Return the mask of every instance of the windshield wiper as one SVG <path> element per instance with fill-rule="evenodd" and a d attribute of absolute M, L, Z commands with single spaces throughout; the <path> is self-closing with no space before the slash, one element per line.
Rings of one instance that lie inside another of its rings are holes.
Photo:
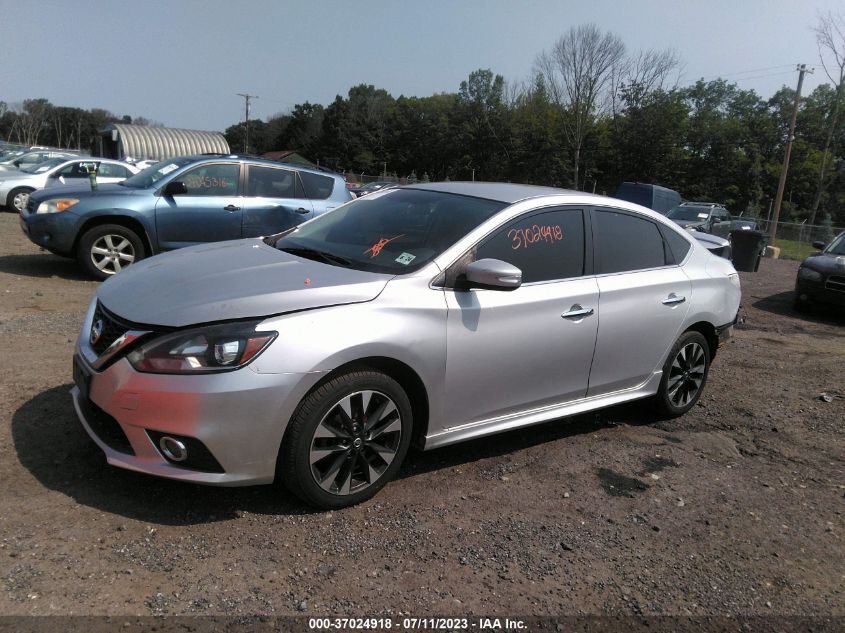
<path fill-rule="evenodd" d="M 298 256 L 318 261 L 323 261 L 327 263 L 348 267 L 353 263 L 349 260 L 340 256 L 310 248 L 304 247 L 284 247 L 279 250 Z"/>

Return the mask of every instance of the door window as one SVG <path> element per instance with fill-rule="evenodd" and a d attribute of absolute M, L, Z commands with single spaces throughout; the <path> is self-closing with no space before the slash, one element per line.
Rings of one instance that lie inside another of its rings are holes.
<path fill-rule="evenodd" d="M 64 167 L 58 172 L 57 176 L 61 176 L 66 179 L 69 178 L 88 178 L 90 170 L 96 169 L 96 163 L 91 161 L 81 161 L 72 163 Z"/>
<path fill-rule="evenodd" d="M 124 166 L 111 163 L 104 163 L 100 163 L 97 174 L 101 177 L 106 178 L 126 178 L 131 174 L 128 169 Z"/>
<path fill-rule="evenodd" d="M 247 196 L 275 198 L 296 198 L 303 197 L 297 186 L 296 172 L 278 168 L 249 165 L 247 184 Z"/>
<path fill-rule="evenodd" d="M 189 171 L 176 178 L 185 183 L 188 196 L 233 196 L 237 195 L 240 165 L 236 164 L 204 164 Z"/>
<path fill-rule="evenodd" d="M 595 210 L 593 216 L 593 231 L 596 275 L 654 268 L 666 265 L 666 258 L 664 250 L 664 244 L 657 225 L 652 221 L 626 213 L 607 210 Z"/>
<path fill-rule="evenodd" d="M 493 258 L 507 262 L 519 268 L 522 272 L 524 283 L 564 279 L 584 275 L 584 226 L 583 211 L 576 209 L 561 209 L 536 214 L 518 220 L 501 229 L 478 246 L 475 259 Z"/>

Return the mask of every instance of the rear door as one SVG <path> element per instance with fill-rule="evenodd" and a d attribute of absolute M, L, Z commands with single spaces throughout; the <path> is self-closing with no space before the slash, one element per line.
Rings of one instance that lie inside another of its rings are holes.
<path fill-rule="evenodd" d="M 288 168 L 250 164 L 246 165 L 245 196 L 243 200 L 242 233 L 243 237 L 256 237 L 278 233 L 313 217 L 313 207 L 310 201 L 306 198 L 303 186 L 299 179 L 297 171 Z"/>
<path fill-rule="evenodd" d="M 241 237 L 242 211 L 243 201 L 240 182 L 241 166 L 236 162 L 202 163 L 176 176 L 168 182 L 179 181 L 184 182 L 188 193 L 176 195 L 156 195 L 155 218 L 159 249 L 168 250 L 200 243 L 237 239 Z"/>
<path fill-rule="evenodd" d="M 595 272 L 599 291 L 599 326 L 587 397 L 596 396 L 639 386 L 651 377 L 654 371 L 660 369 L 670 348 L 680 333 L 691 300 L 691 281 L 677 264 L 655 221 L 635 213 L 613 209 L 593 208 L 592 215 Z"/>

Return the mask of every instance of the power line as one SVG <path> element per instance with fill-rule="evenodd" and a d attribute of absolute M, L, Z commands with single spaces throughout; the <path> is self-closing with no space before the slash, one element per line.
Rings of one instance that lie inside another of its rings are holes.
<path fill-rule="evenodd" d="M 706 77 L 700 78 L 705 81 L 720 78 L 753 73 L 758 72 L 764 72 L 772 70 L 777 70 L 787 68 L 793 69 L 795 64 L 786 64 L 784 65 L 761 68 L 733 72 L 731 73 L 722 73 Z M 791 69 L 789 72 L 793 72 Z"/>

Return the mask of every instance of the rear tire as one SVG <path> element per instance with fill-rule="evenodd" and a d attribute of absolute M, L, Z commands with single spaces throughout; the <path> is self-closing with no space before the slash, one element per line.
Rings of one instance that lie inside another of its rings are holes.
<path fill-rule="evenodd" d="M 709 371 L 711 354 L 708 343 L 703 335 L 695 331 L 687 331 L 679 337 L 669 354 L 663 368 L 663 374 L 658 392 L 655 397 L 656 410 L 661 416 L 673 418 L 683 415 L 695 405 L 704 389 Z"/>
<path fill-rule="evenodd" d="M 79 241 L 77 249 L 77 260 L 84 270 L 90 275 L 100 280 L 105 280 L 118 273 L 146 256 L 144 245 L 140 237 L 133 231 L 125 226 L 113 224 L 103 224 L 92 228 L 85 233 Z"/>
<path fill-rule="evenodd" d="M 10 191 L 7 197 L 6 204 L 7 209 L 11 211 L 20 213 L 27 206 L 29 195 L 35 190 L 27 187 L 19 187 Z"/>
<path fill-rule="evenodd" d="M 307 503 L 322 509 L 335 509 L 353 505 L 371 498 L 394 477 L 407 453 L 411 438 L 412 414 L 409 399 L 400 385 L 390 377 L 377 371 L 363 369 L 342 374 L 330 380 L 306 396 L 293 415 L 280 450 L 277 475 L 288 489 Z"/>

